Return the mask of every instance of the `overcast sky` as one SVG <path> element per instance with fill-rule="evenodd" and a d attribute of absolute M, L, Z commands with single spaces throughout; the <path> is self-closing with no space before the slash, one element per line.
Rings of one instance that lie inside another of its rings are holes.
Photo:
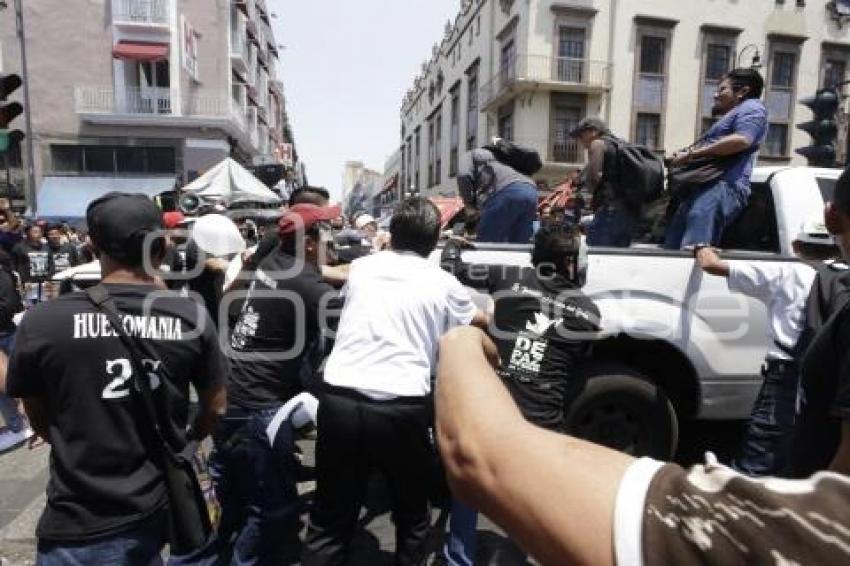
<path fill-rule="evenodd" d="M 446 21 L 455 19 L 461 0 L 269 0 L 267 5 L 278 17 L 273 20 L 277 42 L 287 47 L 281 53 L 282 78 L 299 155 L 306 163 L 310 184 L 326 186 L 339 199 L 344 162 L 351 160 L 363 161 L 368 167 L 383 172 L 385 161 L 400 144 L 400 106 L 403 95 L 412 84 L 422 62 L 429 58 L 432 45 L 441 39 Z"/>

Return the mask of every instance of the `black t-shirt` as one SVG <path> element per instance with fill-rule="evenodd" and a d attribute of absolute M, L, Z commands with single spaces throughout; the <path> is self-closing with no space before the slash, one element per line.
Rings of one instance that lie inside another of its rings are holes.
<path fill-rule="evenodd" d="M 34 244 L 28 241 L 24 241 L 13 247 L 13 255 L 17 270 L 24 282 L 33 282 L 44 281 L 52 274 L 50 270 L 50 250 L 46 244 Z"/>
<path fill-rule="evenodd" d="M 831 317 L 811 343 L 802 363 L 802 402 L 795 435 L 793 460 L 794 476 L 807 478 L 811 473 L 828 468 L 840 443 L 842 422 L 850 420 L 850 304 L 846 304 Z"/>
<path fill-rule="evenodd" d="M 302 390 L 300 371 L 306 353 L 319 337 L 323 323 L 319 320 L 322 313 L 323 301 L 329 301 L 326 308 L 337 309 L 340 301 L 338 293 L 322 279 L 319 271 L 313 264 L 303 263 L 301 269 L 297 269 L 296 260 L 279 249 L 268 254 L 256 270 L 244 300 L 239 302 L 240 309 L 231 333 L 231 374 L 228 390 L 229 401 L 245 408 L 257 409 L 275 407 L 287 401 Z"/>
<path fill-rule="evenodd" d="M 103 315 L 83 293 L 72 293 L 35 307 L 22 319 L 8 371 L 8 392 L 12 397 L 37 398 L 44 403 L 49 419 L 49 441 L 52 447 L 47 505 L 37 528 L 37 536 L 49 540 L 81 541 L 125 530 L 162 507 L 167 497 L 158 467 L 150 460 L 151 432 L 142 427 L 146 417 L 136 395 L 131 395 L 132 369 L 129 354 Z M 190 382 L 200 391 L 226 382 L 227 369 L 214 328 L 204 309 L 191 301 L 171 293 L 145 300 L 154 288 L 148 285 L 107 285 L 124 317 L 125 330 L 149 343 L 170 376 L 164 383 L 152 380 L 157 401 L 168 408 L 172 428 L 164 431 L 178 450 L 185 442 Z"/>
<path fill-rule="evenodd" d="M 49 262 L 48 270 L 51 276 L 56 273 L 58 273 L 75 266 L 79 264 L 77 249 L 71 243 L 66 243 L 54 248 L 48 244 Z"/>
<path fill-rule="evenodd" d="M 500 375 L 526 418 L 537 425 L 553 430 L 563 430 L 565 403 L 571 401 L 585 386 L 574 374 L 575 366 L 587 356 L 596 333 L 600 330 L 600 315 L 597 306 L 563 276 L 541 277 L 535 269 L 510 266 L 469 265 L 456 262 L 451 270 L 463 284 L 490 292 L 494 300 L 494 338 L 502 360 Z"/>

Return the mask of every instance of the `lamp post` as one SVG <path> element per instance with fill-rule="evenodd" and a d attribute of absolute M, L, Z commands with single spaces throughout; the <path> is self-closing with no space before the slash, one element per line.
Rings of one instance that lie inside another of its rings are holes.
<path fill-rule="evenodd" d="M 741 66 L 741 61 L 745 53 L 750 50 L 754 50 L 754 52 L 751 61 L 750 68 L 754 69 L 758 69 L 762 67 L 761 60 L 761 54 L 759 50 L 759 45 L 752 43 L 754 44 L 749 44 L 742 48 L 737 57 L 736 64 L 737 68 Z"/>

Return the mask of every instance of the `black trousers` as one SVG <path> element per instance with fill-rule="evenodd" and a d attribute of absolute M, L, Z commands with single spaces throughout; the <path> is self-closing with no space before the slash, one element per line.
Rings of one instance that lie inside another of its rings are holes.
<path fill-rule="evenodd" d="M 424 545 L 430 526 L 430 510 L 428 496 L 432 472 L 429 433 L 433 413 L 429 398 L 403 398 L 387 401 L 374 401 L 351 390 L 332 388 L 322 397 L 319 409 L 316 454 L 317 487 L 302 559 L 302 566 L 340 565 L 345 563 L 371 472 L 377 470 L 385 476 L 391 497 L 392 519 L 396 528 L 396 565 L 419 565 L 425 557 Z"/>

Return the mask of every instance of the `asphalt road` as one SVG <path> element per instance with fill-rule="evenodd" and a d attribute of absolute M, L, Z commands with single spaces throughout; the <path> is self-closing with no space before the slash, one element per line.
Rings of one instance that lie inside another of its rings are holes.
<path fill-rule="evenodd" d="M 44 490 L 47 478 L 48 447 L 43 446 L 34 450 L 22 447 L 0 455 L 0 566 L 34 564 L 34 529 L 44 503 Z M 394 546 L 394 529 L 389 519 L 388 498 L 381 479 L 374 477 L 355 538 L 352 565 L 378 566 L 391 565 Z M 676 461 L 686 465 L 700 462 L 706 449 L 715 452 L 722 462 L 728 462 L 738 447 L 743 426 L 741 422 L 680 422 L 680 441 Z M 482 516 L 479 521 L 479 542 L 478 565 L 519 565 L 527 563 L 521 551 L 496 527 Z M 429 545 L 434 553 L 439 549 L 447 517 L 446 510 L 435 507 L 433 515 L 435 527 Z M 309 469 L 313 464 L 314 441 L 304 439 L 301 443 L 305 466 Z M 303 498 L 308 501 L 315 486 L 309 479 L 298 486 Z"/>

